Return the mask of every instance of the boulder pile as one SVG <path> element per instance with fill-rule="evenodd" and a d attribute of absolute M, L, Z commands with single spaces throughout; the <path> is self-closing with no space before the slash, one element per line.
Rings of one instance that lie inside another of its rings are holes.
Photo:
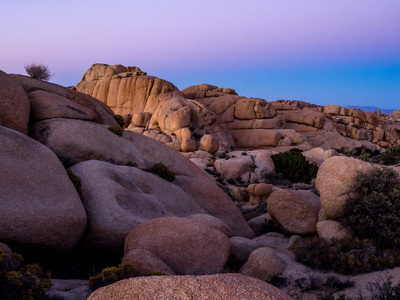
<path fill-rule="evenodd" d="M 129 294 L 131 298 L 151 299 L 155 294 L 168 298 L 183 295 L 190 298 L 209 297 L 217 299 L 291 299 L 286 294 L 269 284 L 276 277 L 296 278 L 309 270 L 295 262 L 292 249 L 304 236 L 315 235 L 328 240 L 352 236 L 353 232 L 337 223 L 357 172 L 366 172 L 372 164 L 338 154 L 342 147 L 352 148 L 362 146 L 375 150 L 399 144 L 400 128 L 395 117 L 331 105 L 322 107 L 299 101 L 268 101 L 240 96 L 234 90 L 205 84 L 196 85 L 181 91 L 171 83 L 148 75 L 136 67 L 113 66 L 94 64 L 75 87 L 68 88 L 20 75 L 9 75 L 0 71 L 0 166 L 3 171 L 0 175 L 0 250 L 10 254 L 10 246 L 60 253 L 78 250 L 120 255 L 122 264 L 135 264 L 139 276 L 160 273 L 165 276 L 139 277 L 119 282 L 96 291 L 88 299 L 119 299 Z M 304 157 L 320 166 L 315 183 L 293 185 L 291 189 L 283 188 L 280 184 L 269 182 L 269 177 L 279 181 L 273 155 L 294 148 L 300 148 Z"/>
<path fill-rule="evenodd" d="M 207 84 L 192 86 L 180 91 L 170 82 L 150 76 L 136 67 L 126 67 L 119 65 L 94 64 L 85 74 L 80 82 L 75 86 L 76 90 L 90 95 L 105 103 L 116 113 L 124 116 L 127 129 L 141 133 L 166 144 L 174 149 L 186 152 L 193 152 L 199 149 L 214 153 L 215 149 L 228 150 L 235 148 L 269 148 L 281 146 L 295 146 L 307 151 L 319 146 L 326 150 L 347 147 L 353 148 L 364 145 L 371 149 L 376 149 L 396 144 L 400 136 L 400 126 L 386 115 L 379 112 L 370 113 L 355 109 L 341 107 L 337 105 L 328 105 L 322 107 L 299 101 L 289 101 L 281 100 L 269 102 L 259 99 L 240 96 L 232 88 L 221 88 Z"/>

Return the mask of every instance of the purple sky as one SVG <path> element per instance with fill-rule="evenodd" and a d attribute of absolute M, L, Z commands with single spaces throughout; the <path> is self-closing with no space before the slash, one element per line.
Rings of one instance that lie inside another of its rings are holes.
<path fill-rule="evenodd" d="M 213 0 L 127 1 L 78 0 L 63 1 L 37 0 L 4 0 L 0 5 L 0 69 L 8 73 L 24 73 L 23 65 L 33 62 L 47 64 L 56 75 L 50 81 L 66 86 L 75 85 L 93 63 L 122 64 L 126 66 L 138 66 L 149 74 L 171 81 L 180 89 L 202 83 L 234 88 L 240 95 L 263 98 L 267 100 L 286 99 L 296 99 L 322 105 L 328 104 L 377 106 L 383 108 L 400 108 L 400 0 L 316 0 L 312 1 L 306 0 Z"/>

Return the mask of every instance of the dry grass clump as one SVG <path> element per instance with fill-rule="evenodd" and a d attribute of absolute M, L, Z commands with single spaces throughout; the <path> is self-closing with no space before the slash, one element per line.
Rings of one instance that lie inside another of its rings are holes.
<path fill-rule="evenodd" d="M 33 78 L 45 81 L 48 81 L 54 74 L 51 73 L 49 67 L 42 64 L 32 63 L 30 64 L 24 66 L 24 67 L 27 74 Z"/>

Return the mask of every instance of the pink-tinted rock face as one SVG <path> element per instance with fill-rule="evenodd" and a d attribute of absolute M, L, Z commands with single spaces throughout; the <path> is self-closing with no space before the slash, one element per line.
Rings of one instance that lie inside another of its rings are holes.
<path fill-rule="evenodd" d="M 269 282 L 275 277 L 279 276 L 286 267 L 284 261 L 275 254 L 273 249 L 268 247 L 262 247 L 253 251 L 250 255 L 247 261 L 241 268 L 239 271 L 240 274 L 248 276 Z"/>
<path fill-rule="evenodd" d="M 344 211 L 344 205 L 354 183 L 357 172 L 366 172 L 370 167 L 371 165 L 358 159 L 340 156 L 336 156 L 328 159 L 322 164 L 318 171 L 316 181 L 316 187 L 320 194 L 321 202 L 323 208 L 326 216 L 329 219 L 335 219 L 341 216 Z"/>
<path fill-rule="evenodd" d="M 31 116 L 30 121 L 33 122 L 54 118 L 61 118 L 80 119 L 84 120 L 93 121 L 96 119 L 96 115 L 94 111 L 83 106 L 64 97 L 51 93 L 39 90 L 31 92 L 28 94 L 31 106 Z"/>
<path fill-rule="evenodd" d="M 138 168 L 135 173 L 126 171 L 127 175 L 133 176 L 131 184 L 133 185 L 137 182 L 145 181 L 150 174 L 140 169 L 149 169 L 156 163 L 161 162 L 174 172 L 176 177 L 173 183 L 166 182 L 171 189 L 181 189 L 182 201 L 188 197 L 202 209 L 196 210 L 188 210 L 186 214 L 202 213 L 206 212 L 222 220 L 233 230 L 234 234 L 249 237 L 254 236 L 240 212 L 232 202 L 228 195 L 221 190 L 207 175 L 179 153 L 145 136 L 131 132 L 125 132 L 121 137 L 109 131 L 108 126 L 80 120 L 58 119 L 54 119 L 34 123 L 32 130 L 32 136 L 48 147 L 55 153 L 69 166 L 88 160 L 98 160 L 111 161 L 120 165 L 134 165 Z M 103 172 L 93 172 L 81 179 L 92 186 L 92 191 L 100 198 L 107 197 L 99 191 L 104 188 L 99 185 L 96 192 L 95 180 L 90 177 L 103 175 L 107 177 L 109 172 L 114 173 L 105 169 L 115 169 L 121 167 L 110 164 L 106 164 Z M 86 166 L 73 171 L 83 175 Z M 142 179 L 134 180 L 134 176 L 140 176 Z M 180 206 L 179 201 L 175 201 L 176 205 Z M 149 219 L 145 217 L 142 221 Z M 78 165 L 73 167 L 78 169 Z M 110 181 L 111 186 L 114 181 Z"/>
<path fill-rule="evenodd" d="M 29 100 L 26 94 L 19 83 L 12 78 L 4 72 L 0 71 L 0 126 L 7 127 L 18 131 L 27 135 L 28 131 L 28 127 L 30 111 L 30 105 Z"/>
<path fill-rule="evenodd" d="M 121 299 L 132 300 L 136 299 L 151 300 L 156 297 L 160 299 L 207 299 L 224 300 L 229 299 L 233 300 L 246 299 L 281 300 L 288 300 L 293 299 L 277 288 L 263 281 L 238 274 L 215 274 L 217 275 L 190 276 L 159 276 L 132 278 L 101 288 L 90 295 L 89 300 L 117 300 Z"/>
<path fill-rule="evenodd" d="M 158 273 L 162 273 L 162 275 L 176 275 L 166 264 L 155 255 L 147 250 L 141 249 L 135 249 L 125 254 L 122 260 L 122 264 L 131 264 L 135 266 L 139 276 L 145 276 L 151 274 Z"/>
<path fill-rule="evenodd" d="M 203 223 L 185 218 L 167 217 L 148 221 L 138 226 L 129 233 L 125 241 L 125 254 L 135 249 L 144 249 L 154 254 L 167 264 L 176 274 L 211 274 L 221 272 L 228 259 L 231 248 L 231 243 L 228 237 L 220 231 Z"/>
<path fill-rule="evenodd" d="M 2 171 L 0 175 L 0 229 L 0 241 L 21 244 L 40 248 L 63 251 L 67 251 L 73 249 L 83 234 L 86 224 L 86 213 L 78 194 L 70 180 L 62 164 L 51 150 L 34 140 L 18 132 L 4 127 L 0 127 L 0 167 Z"/>
<path fill-rule="evenodd" d="M 318 214 L 321 208 L 321 202 L 319 197 L 310 191 L 281 189 L 273 192 L 269 197 L 267 208 L 270 215 L 285 231 L 296 234 L 308 234 L 316 232 L 316 225 L 318 221 Z"/>
<path fill-rule="evenodd" d="M 78 92 L 74 90 L 55 84 L 35 79 L 30 77 L 19 75 L 14 75 L 13 73 L 12 77 L 21 85 L 25 92 L 29 94 L 29 93 L 37 91 L 42 91 L 62 97 L 72 101 L 79 105 L 91 110 L 96 114 L 95 122 L 102 124 L 107 124 L 112 125 L 116 124 L 113 111 L 104 103 L 86 94 Z M 38 105 L 38 110 L 40 107 Z"/>

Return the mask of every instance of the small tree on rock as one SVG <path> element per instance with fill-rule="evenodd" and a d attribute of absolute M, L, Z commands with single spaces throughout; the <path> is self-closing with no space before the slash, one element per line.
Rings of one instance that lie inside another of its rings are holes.
<path fill-rule="evenodd" d="M 49 67 L 42 64 L 32 63 L 30 64 L 24 66 L 24 67 L 27 74 L 33 78 L 41 80 L 47 81 L 55 74 L 51 74 Z"/>

